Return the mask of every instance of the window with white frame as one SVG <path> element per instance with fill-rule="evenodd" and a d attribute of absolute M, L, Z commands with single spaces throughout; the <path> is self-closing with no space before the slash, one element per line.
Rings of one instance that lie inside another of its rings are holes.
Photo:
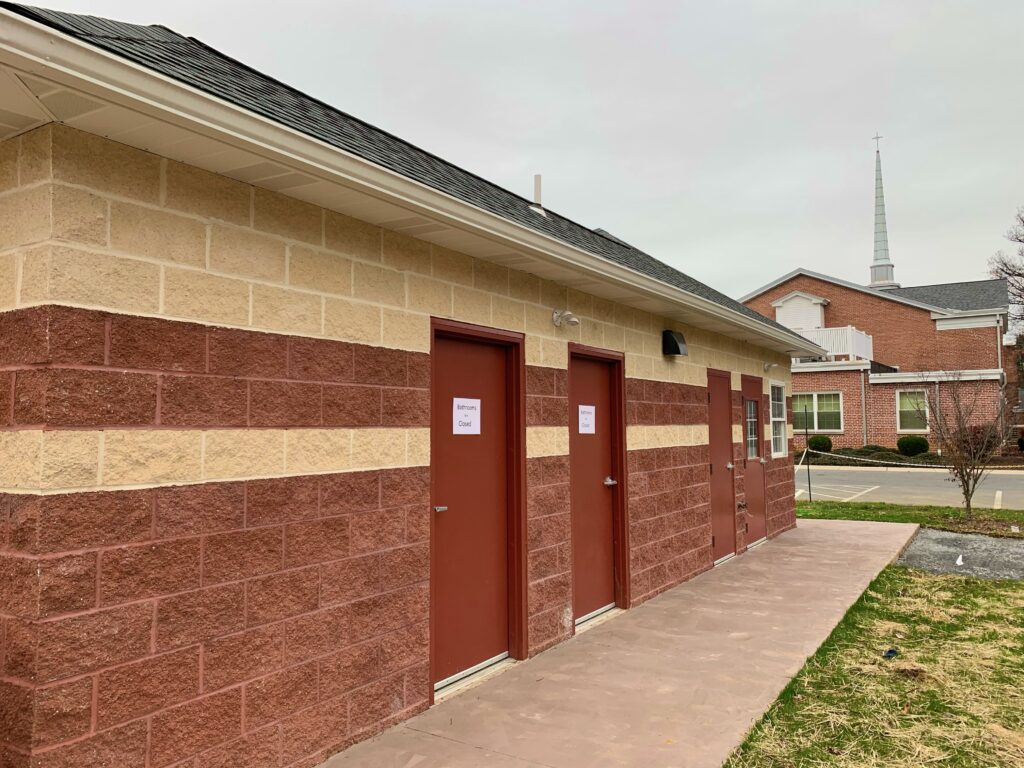
<path fill-rule="evenodd" d="M 897 392 L 897 430 L 901 432 L 928 432 L 927 396 L 924 390 L 907 390 Z"/>
<path fill-rule="evenodd" d="M 770 402 L 771 411 L 770 415 L 771 425 L 772 453 L 774 457 L 786 456 L 788 439 L 786 417 L 785 389 L 784 385 L 772 383 L 771 387 Z"/>
<path fill-rule="evenodd" d="M 841 432 L 843 428 L 842 405 L 842 394 L 837 392 L 825 392 L 823 393 L 798 393 L 793 395 L 793 405 L 794 427 L 798 431 L 807 430 L 813 432 Z"/>
<path fill-rule="evenodd" d="M 748 459 L 759 458 L 761 454 L 759 442 L 759 421 L 760 401 L 748 398 L 745 402 L 745 424 L 746 456 Z"/>

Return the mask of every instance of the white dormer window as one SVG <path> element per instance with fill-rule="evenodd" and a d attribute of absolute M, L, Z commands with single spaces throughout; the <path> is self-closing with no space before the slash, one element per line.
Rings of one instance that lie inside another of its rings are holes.
<path fill-rule="evenodd" d="M 782 325 L 794 330 L 804 330 L 815 329 L 824 327 L 824 308 L 829 300 L 800 291 L 795 291 L 771 303 L 775 310 L 775 319 Z"/>

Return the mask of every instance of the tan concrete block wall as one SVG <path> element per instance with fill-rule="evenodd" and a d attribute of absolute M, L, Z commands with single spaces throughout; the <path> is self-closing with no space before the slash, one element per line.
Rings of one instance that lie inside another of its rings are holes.
<path fill-rule="evenodd" d="M 332 212 L 59 125 L 50 125 L 3 144 L 0 196 L 11 223 L 0 236 L 0 278 L 6 277 L 0 298 L 5 308 L 55 303 L 301 335 L 320 336 L 424 352 L 428 348 L 430 315 L 526 332 L 528 364 L 565 368 L 569 340 L 626 352 L 627 376 L 704 385 L 707 367 L 762 376 L 764 362 L 788 363 L 784 356 L 660 318 Z M 660 330 L 677 326 L 687 337 L 691 355 L 681 360 L 667 360 L 660 355 Z M 558 329 L 551 324 L 551 308 L 568 306 L 583 319 L 579 327 Z M 26 250 L 37 243 L 49 248 Z"/>
<path fill-rule="evenodd" d="M 105 490 L 368 470 L 429 465 L 429 430 L 425 428 L 379 428 L 261 429 L 247 428 L 206 430 L 180 429 L 32 430 L 0 431 L 0 488 L 5 492 L 59 492 Z M 568 453 L 568 431 L 564 428 L 529 428 L 528 443 L 537 456 Z M 543 434 L 534 430 L 552 430 Z M 563 437 L 552 434 L 559 430 Z"/>

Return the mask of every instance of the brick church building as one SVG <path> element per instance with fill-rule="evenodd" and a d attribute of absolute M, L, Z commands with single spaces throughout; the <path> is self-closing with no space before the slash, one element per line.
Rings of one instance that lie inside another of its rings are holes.
<path fill-rule="evenodd" d="M 979 398 L 975 414 L 979 421 L 999 414 L 1008 373 L 1015 367 L 1003 338 L 1007 328 L 1008 296 L 1006 281 L 1000 279 L 903 287 L 896 282 L 888 250 L 880 154 L 876 149 L 875 245 L 870 284 L 860 285 L 799 267 L 740 299 L 744 304 L 813 340 L 828 352 L 825 356 L 793 359 L 794 425 L 798 441 L 803 432 L 829 435 L 835 447 L 857 447 L 868 444 L 892 447 L 903 434 L 924 434 L 936 448 L 930 416 L 924 413 L 928 394 L 941 390 L 943 380 L 975 381 Z"/>

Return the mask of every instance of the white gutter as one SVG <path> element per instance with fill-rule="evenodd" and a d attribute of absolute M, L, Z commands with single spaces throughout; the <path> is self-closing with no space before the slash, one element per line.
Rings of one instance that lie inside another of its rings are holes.
<path fill-rule="evenodd" d="M 1008 313 L 1008 307 L 993 307 L 995 308 L 966 310 L 956 310 L 933 312 L 931 314 L 932 319 L 949 319 L 960 318 L 983 317 L 993 316 L 998 318 Z"/>
<path fill-rule="evenodd" d="M 792 373 L 823 372 L 858 370 L 869 370 L 871 366 L 870 361 L 862 360 L 864 361 L 831 361 L 809 362 L 796 362 L 792 364 Z"/>
<path fill-rule="evenodd" d="M 871 384 L 936 382 L 945 381 L 969 381 L 1002 380 L 1003 373 L 1002 369 L 981 369 L 977 370 L 943 371 L 886 373 L 870 374 L 869 380 Z"/>
<path fill-rule="evenodd" d="M 470 204 L 323 142 L 9 11 L 0 8 L 0 52 L 3 62 L 32 74 L 54 80 L 151 117 L 261 155 L 324 180 L 343 185 L 528 253 L 541 259 L 694 311 L 713 316 L 789 351 L 812 355 L 825 354 L 818 346 L 731 309 L 649 277 Z"/>

